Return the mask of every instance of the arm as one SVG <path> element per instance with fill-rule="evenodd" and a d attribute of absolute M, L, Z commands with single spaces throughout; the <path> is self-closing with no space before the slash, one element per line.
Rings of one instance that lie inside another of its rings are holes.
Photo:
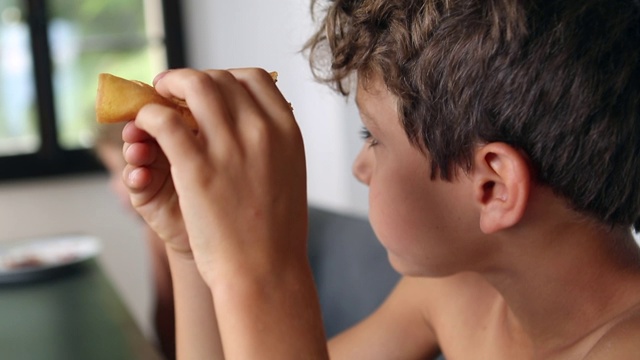
<path fill-rule="evenodd" d="M 302 263 L 289 269 L 283 268 L 266 270 L 262 272 L 245 271 L 238 269 L 235 276 L 230 276 L 217 280 L 212 290 L 218 316 L 219 325 L 223 332 L 222 337 L 225 353 L 228 359 L 327 359 L 326 347 L 317 298 L 309 267 Z"/>
<path fill-rule="evenodd" d="M 149 134 L 132 125 L 128 124 L 123 131 L 123 137 L 125 144 L 123 151 L 127 165 L 123 173 L 124 181 L 129 188 L 131 203 L 148 224 L 149 228 L 147 240 L 152 252 L 159 308 L 162 302 L 169 302 L 174 310 L 175 326 L 172 324 L 170 332 L 174 334 L 170 341 L 176 344 L 176 354 L 179 359 L 222 359 L 222 351 L 213 304 L 209 290 L 196 267 L 170 173 L 167 159 Z M 156 314 L 165 319 L 167 314 Z"/>
<path fill-rule="evenodd" d="M 165 242 L 157 236 L 154 231 L 146 227 L 146 240 L 150 251 L 152 267 L 154 293 L 153 318 L 156 335 L 158 339 L 160 348 L 167 359 L 175 359 L 175 320 L 173 288 L 170 267 L 168 260 Z"/>
<path fill-rule="evenodd" d="M 141 110 L 134 124 L 125 129 L 125 157 L 129 164 L 124 173 L 135 208 L 175 253 L 192 254 L 197 271 L 210 289 L 225 356 L 229 358 L 272 358 L 276 359 L 327 358 L 327 353 L 319 307 L 306 254 L 307 211 L 306 192 L 306 171 L 302 138 L 288 103 L 282 96 L 268 73 L 254 69 L 200 72 L 183 68 L 166 73 L 154 83 L 158 92 L 165 97 L 184 99 L 198 121 L 199 131 L 196 135 L 186 127 L 174 109 L 151 104 Z M 201 345 L 205 340 L 196 320 L 217 323 L 205 308 L 200 285 L 192 282 L 193 268 L 182 262 L 174 262 L 170 256 L 174 282 L 178 336 L 178 352 L 182 354 L 187 342 L 204 350 L 197 354 L 204 359 L 217 354 Z M 197 298 L 199 311 L 188 308 Z M 190 323 L 195 326 L 181 326 L 181 318 Z M 196 319 L 197 311 L 207 314 Z"/>
<path fill-rule="evenodd" d="M 175 325 L 177 354 L 177 359 L 203 359 L 220 360 L 224 358 L 213 301 L 208 288 L 202 279 L 198 271 L 193 258 L 190 254 L 181 253 L 169 248 L 166 253 L 171 267 L 174 280 L 175 311 L 176 319 Z"/>
<path fill-rule="evenodd" d="M 423 310 L 429 301 L 424 291 L 429 291 L 419 279 L 405 278 L 401 279 L 390 295 L 376 311 L 360 323 L 331 339 L 329 343 L 329 351 L 332 359 L 416 359 L 435 358 L 439 352 L 436 335 L 429 324 L 430 320 Z"/>

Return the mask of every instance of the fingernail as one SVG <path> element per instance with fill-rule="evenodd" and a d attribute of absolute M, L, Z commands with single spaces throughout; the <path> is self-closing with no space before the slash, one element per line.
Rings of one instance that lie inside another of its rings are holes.
<path fill-rule="evenodd" d="M 154 85 L 168 73 L 172 70 L 168 69 L 156 75 L 157 76 L 153 79 L 153 83 Z"/>
<path fill-rule="evenodd" d="M 141 168 L 133 168 L 129 173 L 127 177 L 127 182 L 128 186 L 134 189 L 140 189 L 146 186 L 144 174 L 144 170 Z"/>

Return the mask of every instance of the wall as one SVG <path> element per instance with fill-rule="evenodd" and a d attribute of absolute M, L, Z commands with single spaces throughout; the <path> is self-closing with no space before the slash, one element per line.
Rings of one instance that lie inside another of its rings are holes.
<path fill-rule="evenodd" d="M 366 189 L 352 177 L 351 164 L 361 144 L 359 137 L 360 122 L 352 101 L 348 103 L 325 86 L 314 82 L 307 61 L 299 52 L 303 44 L 314 29 L 309 10 L 309 1 L 282 0 L 278 1 L 238 0 L 231 1 L 215 0 L 210 1 L 184 0 L 183 5 L 184 9 L 189 65 L 199 69 L 213 68 L 258 67 L 279 71 L 278 86 L 292 104 L 305 140 L 308 169 L 308 180 L 309 198 L 311 202 L 322 206 L 349 212 L 366 214 L 367 202 Z"/>

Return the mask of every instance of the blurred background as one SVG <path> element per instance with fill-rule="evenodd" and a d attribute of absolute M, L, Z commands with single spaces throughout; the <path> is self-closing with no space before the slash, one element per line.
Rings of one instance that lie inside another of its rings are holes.
<path fill-rule="evenodd" d="M 95 127 L 94 102 L 98 73 L 107 72 L 127 78 L 150 82 L 157 73 L 169 67 L 222 68 L 255 66 L 279 72 L 278 86 L 292 104 L 306 143 L 310 204 L 343 212 L 366 215 L 367 201 L 366 189 L 351 176 L 351 163 L 361 145 L 359 137 L 360 123 L 354 105 L 313 81 L 306 59 L 299 52 L 305 40 L 314 30 L 308 1 L 210 0 L 0 0 L 0 229 L 0 242 L 65 233 L 85 233 L 98 236 L 103 241 L 103 250 L 98 260 L 144 331 L 150 332 L 150 279 L 149 256 L 144 245 L 139 220 L 125 211 L 109 187 L 109 176 L 91 151 Z"/>

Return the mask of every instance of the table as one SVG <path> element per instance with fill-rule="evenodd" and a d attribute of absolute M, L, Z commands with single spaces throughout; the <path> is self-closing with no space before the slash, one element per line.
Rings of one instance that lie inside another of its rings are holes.
<path fill-rule="evenodd" d="M 61 359 L 70 360 L 77 359 L 98 360 L 103 359 L 116 360 L 156 360 L 161 358 L 155 348 L 143 335 L 119 296 L 94 259 L 75 266 L 73 270 L 53 278 L 30 283 L 4 284 L 0 287 L 0 358 L 4 360 L 54 360 Z"/>

